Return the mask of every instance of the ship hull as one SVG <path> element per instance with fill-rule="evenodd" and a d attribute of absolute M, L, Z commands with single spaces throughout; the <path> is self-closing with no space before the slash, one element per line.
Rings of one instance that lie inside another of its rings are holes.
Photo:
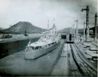
<path fill-rule="evenodd" d="M 57 47 L 59 43 L 57 43 L 53 45 L 46 48 L 44 47 L 38 50 L 33 50 L 32 47 L 27 47 L 25 51 L 25 57 L 24 55 L 25 59 L 37 59 L 47 54 L 57 48 Z"/>

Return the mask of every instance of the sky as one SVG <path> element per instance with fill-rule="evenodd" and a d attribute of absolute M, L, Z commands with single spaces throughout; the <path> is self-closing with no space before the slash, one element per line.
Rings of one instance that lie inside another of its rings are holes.
<path fill-rule="evenodd" d="M 47 24 L 49 24 L 49 28 L 51 28 L 53 24 L 55 24 L 58 30 L 69 27 L 73 27 L 74 28 L 76 24 L 75 20 L 79 19 L 77 20 L 79 21 L 78 23 L 78 27 L 81 28 L 83 27 L 83 23 L 85 22 L 85 13 L 87 12 L 81 12 L 82 7 L 83 8 L 86 8 L 86 5 L 89 5 L 90 9 L 89 16 L 89 21 L 90 21 L 89 25 L 92 26 L 93 26 L 94 22 L 94 14 L 98 11 L 97 8 L 98 6 L 97 5 L 98 1 L 96 0 L 0 0 L 0 27 L 5 28 L 7 28 L 15 24 L 20 21 L 27 21 L 38 27 L 39 27 L 47 29 Z"/>

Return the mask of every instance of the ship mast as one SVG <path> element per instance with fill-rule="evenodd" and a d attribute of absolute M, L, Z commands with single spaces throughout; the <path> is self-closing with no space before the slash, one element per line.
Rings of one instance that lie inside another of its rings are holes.
<path fill-rule="evenodd" d="M 53 25 L 54 31 L 56 34 L 56 29 L 55 22 L 55 18 L 53 18 Z"/>
<path fill-rule="evenodd" d="M 48 21 L 47 27 L 49 30 L 49 19 Z"/>
<path fill-rule="evenodd" d="M 26 29 L 26 24 L 25 26 L 24 35 L 27 36 L 28 36 Z"/>

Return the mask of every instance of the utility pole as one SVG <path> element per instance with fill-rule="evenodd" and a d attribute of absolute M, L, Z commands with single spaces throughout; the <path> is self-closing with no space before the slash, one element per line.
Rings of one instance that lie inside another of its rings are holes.
<path fill-rule="evenodd" d="M 76 20 L 76 38 L 78 41 L 78 20 Z"/>
<path fill-rule="evenodd" d="M 95 17 L 95 29 L 94 29 L 95 31 L 94 36 L 95 34 L 95 39 L 96 41 L 97 33 L 97 17 L 98 17 L 96 12 Z"/>
<path fill-rule="evenodd" d="M 83 25 L 83 29 L 84 41 L 85 39 L 85 32 L 86 28 L 85 30 L 86 26 L 85 24 L 86 24 L 84 21 Z"/>
<path fill-rule="evenodd" d="M 87 4 L 86 8 L 84 8 L 80 11 L 86 11 L 86 31 L 85 29 L 86 33 L 85 32 L 86 35 L 86 41 L 88 41 L 89 37 L 89 6 Z"/>

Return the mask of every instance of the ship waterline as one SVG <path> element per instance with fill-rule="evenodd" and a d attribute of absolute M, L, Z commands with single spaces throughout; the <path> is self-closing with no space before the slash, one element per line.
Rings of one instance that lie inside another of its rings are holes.
<path fill-rule="evenodd" d="M 59 43 L 54 43 L 56 44 L 51 43 L 50 47 L 49 45 L 47 46 L 45 46 L 39 49 L 32 49 L 32 47 L 27 47 L 25 51 L 26 53 L 24 57 L 26 58 L 24 59 L 37 59 L 45 55 L 54 50 L 58 47 Z M 52 46 L 52 44 L 53 44 L 53 45 Z"/>

